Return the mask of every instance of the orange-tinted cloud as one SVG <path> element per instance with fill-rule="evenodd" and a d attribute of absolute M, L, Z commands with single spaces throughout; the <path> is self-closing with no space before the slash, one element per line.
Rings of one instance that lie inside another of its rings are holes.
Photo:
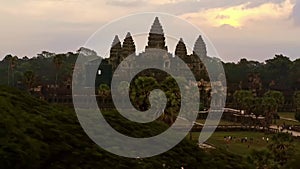
<path fill-rule="evenodd" d="M 248 24 L 248 22 L 277 19 L 287 19 L 292 14 L 293 8 L 295 4 L 290 0 L 285 0 L 279 4 L 271 2 L 267 2 L 258 6 L 254 7 L 249 7 L 250 3 L 248 2 L 240 5 L 228 7 L 220 8 L 213 8 L 193 13 L 189 13 L 182 15 L 182 17 L 191 21 L 194 23 L 199 22 L 204 23 L 209 26 L 218 27 L 225 25 L 229 25 L 236 28 L 240 28 Z"/>

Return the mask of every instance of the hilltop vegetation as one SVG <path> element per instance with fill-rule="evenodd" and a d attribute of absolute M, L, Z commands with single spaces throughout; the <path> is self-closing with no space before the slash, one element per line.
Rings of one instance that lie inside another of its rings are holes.
<path fill-rule="evenodd" d="M 285 98 L 285 102 L 280 111 L 295 111 L 296 107 L 293 100 L 293 96 L 296 91 L 300 90 L 300 59 L 292 61 L 286 56 L 282 55 L 275 55 L 275 57 L 264 62 L 253 61 L 245 59 L 241 59 L 238 63 L 223 63 L 227 81 L 228 90 L 227 105 L 232 108 L 233 100 L 233 95 L 236 90 L 252 90 L 257 96 L 261 96 L 269 90 L 282 91 Z M 22 58 L 8 54 L 0 63 L 0 76 L 1 78 L 0 85 L 16 86 L 20 88 L 29 88 L 37 86 L 57 85 L 60 87 L 64 87 L 71 84 L 72 76 L 74 65 L 78 55 L 78 52 L 74 53 L 71 52 L 59 54 L 44 51 L 33 58 L 24 57 Z M 93 55 L 97 55 L 93 50 L 82 48 L 77 51 L 86 50 L 87 53 L 91 53 Z M 79 76 L 84 80 L 86 75 L 80 74 Z"/>
<path fill-rule="evenodd" d="M 4 87 L 0 87 L 0 157 L 0 168 L 7 169 L 36 169 L 40 168 L 47 169 L 52 169 L 71 168 L 75 169 L 98 168 L 103 168 L 107 169 L 112 168 L 163 168 L 162 165 L 165 164 L 167 168 L 179 168 L 183 166 L 186 168 L 198 168 L 202 169 L 209 168 L 232 168 L 236 169 L 243 168 L 250 168 L 242 157 L 223 151 L 217 150 L 206 152 L 200 149 L 193 143 L 187 140 L 183 140 L 179 145 L 166 153 L 155 157 L 144 159 L 133 159 L 123 158 L 109 153 L 103 150 L 90 140 L 84 132 L 78 122 L 75 114 L 73 110 L 68 108 L 52 105 L 31 96 L 21 91 L 15 89 Z M 121 119 L 115 112 L 108 112 L 104 115 L 110 123 L 119 131 L 123 133 L 129 133 L 136 137 L 141 136 L 144 132 L 155 135 L 159 131 L 165 130 L 167 126 L 163 123 L 157 122 L 147 128 L 147 126 L 138 131 L 132 132 L 135 126 L 126 127 L 131 124 Z"/>

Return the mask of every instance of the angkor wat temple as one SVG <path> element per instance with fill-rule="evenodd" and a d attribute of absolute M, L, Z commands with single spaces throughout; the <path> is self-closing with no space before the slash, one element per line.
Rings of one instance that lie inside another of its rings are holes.
<path fill-rule="evenodd" d="M 166 38 L 164 34 L 163 28 L 157 16 L 151 27 L 148 37 L 148 43 L 145 49 L 142 53 L 136 54 L 136 46 L 132 35 L 128 32 L 122 44 L 117 34 L 114 38 L 110 50 L 109 58 L 102 61 L 97 74 L 96 85 L 97 86 L 102 83 L 110 84 L 111 76 L 118 66 L 121 66 L 122 71 L 121 71 L 119 76 L 123 76 L 126 80 L 126 77 L 134 67 L 139 65 L 134 65 L 131 63 L 135 63 L 149 55 L 149 50 L 158 49 L 165 52 L 162 57 L 163 57 L 163 63 L 161 63 L 161 69 L 164 70 L 169 69 L 173 66 L 176 66 L 176 69 L 180 69 L 177 63 L 179 57 L 185 63 L 193 73 L 196 80 L 200 81 L 201 79 L 208 80 L 207 73 L 205 68 L 201 60 L 208 58 L 207 54 L 206 45 L 201 35 L 197 39 L 194 45 L 192 54 L 187 54 L 187 48 L 182 38 L 177 43 L 175 51 L 171 53 L 168 51 L 168 47 L 166 44 Z M 98 67 L 97 62 L 90 61 L 86 68 L 87 72 L 86 77 L 91 79 L 94 74 L 92 71 L 94 66 Z M 126 59 L 129 55 L 134 60 L 129 62 Z M 155 59 L 154 56 L 149 56 L 151 57 Z M 188 81 L 189 77 L 186 77 Z"/>
<path fill-rule="evenodd" d="M 164 34 L 163 28 L 157 16 L 150 29 L 147 45 L 142 53 L 136 54 L 136 46 L 132 35 L 128 32 L 122 44 L 117 34 L 114 38 L 110 51 L 109 58 L 103 59 L 99 67 L 99 57 L 94 60 L 90 60 L 85 66 L 85 79 L 92 79 L 96 77 L 95 87 L 99 87 L 103 83 L 110 86 L 113 74 L 118 67 L 122 68 L 119 76 L 126 78 L 134 67 L 140 65 L 132 65 L 135 61 L 142 60 L 149 55 L 149 51 L 153 49 L 159 49 L 163 54 L 162 58 L 158 59 L 161 63 L 161 70 L 169 69 L 173 66 L 181 72 L 180 64 L 176 64 L 179 58 L 184 62 L 193 73 L 194 77 L 203 88 L 203 90 L 209 91 L 210 85 L 206 69 L 201 60 L 209 58 L 207 55 L 206 45 L 201 35 L 197 39 L 194 45 L 193 52 L 188 54 L 186 45 L 181 37 L 178 42 L 174 52 L 169 52 L 166 43 L 166 38 Z M 57 90 L 56 88 L 54 93 L 48 89 L 47 94 L 42 94 L 44 99 L 50 102 L 53 102 L 65 104 L 72 104 L 71 88 L 62 88 Z M 129 55 L 133 58 L 133 62 L 127 62 L 126 59 Z M 86 83 L 85 87 L 88 91 L 92 86 Z M 154 75 L 156 78 L 164 71 L 160 71 Z M 184 77 L 188 80 L 192 77 Z M 165 78 L 166 73 L 161 77 Z M 143 75 L 147 76 L 147 72 Z M 98 70 L 97 73 L 93 70 Z"/>

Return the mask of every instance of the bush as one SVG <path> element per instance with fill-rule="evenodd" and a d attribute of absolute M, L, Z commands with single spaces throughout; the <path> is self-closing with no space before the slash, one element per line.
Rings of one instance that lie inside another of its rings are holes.
<path fill-rule="evenodd" d="M 82 129 L 76 117 L 74 110 L 69 108 L 52 105 L 35 98 L 21 91 L 0 86 L 0 169 L 56 169 L 69 168 L 76 169 L 103 168 L 108 169 L 112 168 L 116 169 L 120 168 L 125 169 L 161 168 L 164 163 L 167 168 L 179 168 L 183 166 L 187 168 L 203 169 L 226 168 L 245 169 L 250 168 L 247 163 L 240 163 L 244 160 L 242 157 L 220 150 L 216 152 L 207 153 L 200 149 L 195 143 L 185 139 L 175 147 L 167 152 L 157 156 L 140 160 L 134 159 L 123 158 L 105 151 L 92 142 Z M 104 112 L 105 118 L 117 131 L 136 137 L 155 135 L 165 130 L 168 126 L 161 122 L 154 122 L 142 127 L 140 124 L 133 124 L 120 115 L 116 111 Z M 223 167 L 229 163 L 230 167 Z"/>
<path fill-rule="evenodd" d="M 295 114 L 295 119 L 299 121 L 300 121 L 300 111 L 297 111 Z"/>

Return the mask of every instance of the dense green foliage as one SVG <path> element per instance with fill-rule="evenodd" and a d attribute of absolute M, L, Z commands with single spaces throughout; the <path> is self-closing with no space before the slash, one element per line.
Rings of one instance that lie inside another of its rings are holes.
<path fill-rule="evenodd" d="M 226 71 L 226 77 L 233 91 L 239 88 L 249 88 L 249 82 L 253 82 L 255 84 L 260 85 L 256 83 L 262 83 L 262 88 L 268 90 L 268 89 L 279 90 L 290 89 L 294 90 L 299 89 L 300 83 L 299 79 L 300 71 L 300 59 L 294 60 L 296 61 L 291 61 L 288 57 L 281 55 L 277 55 L 272 59 L 266 60 L 264 64 L 256 61 L 249 61 L 245 59 L 241 59 L 238 63 L 224 63 L 225 73 Z M 259 76 L 252 76 L 257 73 Z M 255 88 L 256 86 L 254 85 L 250 88 Z M 259 89 L 259 86 L 256 87 Z M 248 78 L 251 77 L 251 79 Z"/>
<path fill-rule="evenodd" d="M 233 107 L 234 105 L 233 95 L 236 90 L 249 90 L 256 96 L 260 97 L 269 90 L 273 90 L 282 91 L 284 98 L 284 103 L 279 108 L 280 111 L 295 111 L 296 108 L 293 102 L 293 93 L 299 89 L 300 85 L 300 59 L 292 61 L 287 57 L 282 55 L 275 55 L 275 57 L 264 62 L 250 61 L 246 59 L 242 59 L 237 63 L 223 63 L 227 82 L 227 100 L 226 98 L 227 107 Z M 93 55 L 98 55 L 93 51 L 85 48 L 81 48 L 75 53 L 69 52 L 67 53 L 57 54 L 45 51 L 32 58 L 24 57 L 22 59 L 8 54 L 0 63 L 0 85 L 16 86 L 22 88 L 34 87 L 40 85 L 44 86 L 58 84 L 61 88 L 71 84 L 73 70 L 75 62 L 77 58 L 78 52 L 83 50 L 87 53 L 91 53 Z M 209 105 L 209 92 L 202 92 L 206 90 L 200 86 L 201 98 L 201 109 L 207 109 Z M 84 80 L 86 75 L 82 74 L 75 75 L 83 79 L 80 83 L 84 85 Z M 25 72 L 33 72 L 33 76 L 29 76 L 29 73 L 25 74 Z M 75 68 L 78 69 L 85 69 L 83 68 Z M 204 76 L 203 79 L 207 80 Z"/>
<path fill-rule="evenodd" d="M 16 57 L 12 57 L 11 55 L 7 55 L 0 63 L 0 74 L 1 78 L 0 85 L 5 85 L 14 86 L 21 85 L 25 87 L 28 85 L 24 80 L 25 72 L 29 71 L 33 72 L 35 76 L 34 81 L 31 82 L 32 86 L 44 84 L 52 84 L 52 85 L 56 84 L 60 85 L 64 84 L 67 80 L 71 78 L 73 71 L 73 66 L 77 58 L 77 54 L 75 53 L 57 54 L 46 52 L 44 51 L 36 57 L 31 58 L 23 57 L 21 60 Z"/>
<path fill-rule="evenodd" d="M 296 91 L 294 94 L 293 100 L 296 108 L 295 119 L 299 121 L 300 121 L 300 91 Z"/>
<path fill-rule="evenodd" d="M 295 115 L 295 119 L 299 121 L 300 121 L 300 112 L 296 112 Z"/>
<path fill-rule="evenodd" d="M 245 90 L 238 90 L 236 91 L 235 91 L 233 96 L 234 104 L 235 108 L 246 111 L 245 112 L 245 113 L 250 114 L 254 114 L 257 119 L 260 116 L 266 117 L 264 118 L 264 122 L 265 123 L 259 124 L 265 126 L 263 127 L 267 127 L 272 124 L 272 120 L 275 119 L 274 123 L 276 124 L 276 120 L 279 119 L 278 111 L 284 104 L 284 97 L 283 92 L 270 90 L 264 93 L 261 93 L 261 96 L 256 95 L 253 91 Z"/>
<path fill-rule="evenodd" d="M 45 102 L 39 100 L 21 91 L 4 87 L 0 87 L 0 157 L 0 169 L 24 169 L 28 168 L 33 169 L 37 168 L 50 169 L 72 168 L 76 169 L 95 168 L 103 168 L 107 169 L 112 168 L 163 168 L 163 163 L 168 168 L 179 168 L 183 166 L 186 168 L 209 168 L 240 169 L 250 168 L 242 157 L 218 150 L 205 152 L 198 148 L 196 144 L 184 139 L 178 146 L 161 155 L 155 157 L 144 159 L 131 159 L 119 157 L 109 153 L 103 150 L 93 143 L 83 131 L 77 120 L 76 116 L 73 110 L 68 108 L 51 105 Z M 150 135 L 164 130 L 168 127 L 163 123 L 157 122 L 152 123 L 149 127 L 140 128 L 131 123 L 127 120 L 122 120 L 118 114 L 114 112 L 106 112 L 105 116 L 112 126 L 116 128 L 120 132 L 138 137 L 146 133 Z"/>
<path fill-rule="evenodd" d="M 295 149 L 293 141 L 293 139 L 289 134 L 285 133 L 279 133 L 277 134 L 272 136 L 271 142 L 267 147 L 267 149 L 260 150 L 256 150 L 252 151 L 248 159 L 257 166 L 258 169 L 274 169 L 289 168 L 293 165 L 291 161 L 295 154 Z"/>

